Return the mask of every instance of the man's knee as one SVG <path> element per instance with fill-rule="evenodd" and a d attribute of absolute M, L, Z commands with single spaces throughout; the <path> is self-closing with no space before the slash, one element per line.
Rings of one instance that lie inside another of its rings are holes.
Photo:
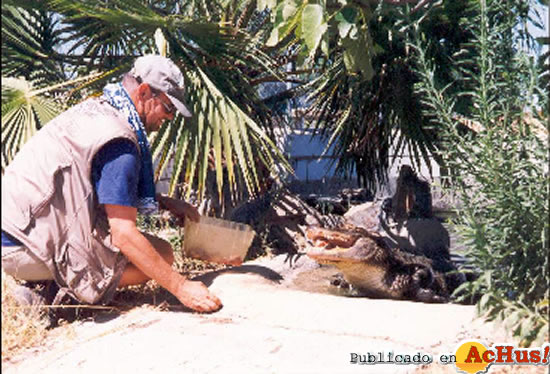
<path fill-rule="evenodd" d="M 149 234 L 148 233 L 144 233 L 145 236 L 161 256 L 171 265 L 174 263 L 174 254 L 173 249 L 170 243 L 165 240 Z"/>
<path fill-rule="evenodd" d="M 45 264 L 41 261 L 26 248 L 22 246 L 13 246 L 11 247 L 2 247 L 2 270 L 7 274 L 17 279 L 29 281 L 35 281 L 52 280 L 53 276 Z"/>
<path fill-rule="evenodd" d="M 159 252 L 164 259 L 171 265 L 174 263 L 174 252 L 172 247 L 170 243 L 169 242 L 162 239 L 158 239 L 160 240 L 162 244 L 158 247 Z"/>

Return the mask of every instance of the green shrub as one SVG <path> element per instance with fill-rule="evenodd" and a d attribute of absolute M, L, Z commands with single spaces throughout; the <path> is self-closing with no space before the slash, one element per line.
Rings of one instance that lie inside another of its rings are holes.
<path fill-rule="evenodd" d="M 473 43 L 466 45 L 453 66 L 459 79 L 470 89 L 455 96 L 448 95 L 449 90 L 439 88 L 431 65 L 425 56 L 426 47 L 416 25 L 410 28 L 411 46 L 414 50 L 420 81 L 417 86 L 417 92 L 423 100 L 425 114 L 439 127 L 443 145 L 439 150 L 448 171 L 448 184 L 460 202 L 459 214 L 455 224 L 468 249 L 466 255 L 480 276 L 475 280 L 465 284 L 457 291 L 463 298 L 482 295 L 477 303 L 478 311 L 488 319 L 503 322 L 505 327 L 521 340 L 521 345 L 540 344 L 548 337 L 549 264 L 548 257 L 549 210 L 548 151 L 548 131 L 543 124 L 548 120 L 539 108 L 545 105 L 548 93 L 538 83 L 539 73 L 533 59 L 517 49 L 516 36 L 519 9 L 515 1 L 472 1 L 472 18 L 464 21 L 464 27 L 470 27 L 474 36 Z M 457 113 L 454 104 L 465 97 L 473 103 L 466 113 Z"/>

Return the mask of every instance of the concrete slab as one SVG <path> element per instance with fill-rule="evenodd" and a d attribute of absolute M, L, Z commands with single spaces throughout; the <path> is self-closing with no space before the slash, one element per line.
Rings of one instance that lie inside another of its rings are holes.
<path fill-rule="evenodd" d="M 291 289 L 279 278 L 279 282 L 268 279 L 276 273 L 256 263 L 242 271 L 214 273 L 204 278 L 211 290 L 218 294 L 224 303 L 223 309 L 216 313 L 208 315 L 183 312 L 167 312 L 148 307 L 137 308 L 116 318 L 104 321 L 74 323 L 70 326 L 72 337 L 65 334 L 63 338 L 50 338 L 44 345 L 11 362 L 3 364 L 3 370 L 9 373 L 221 373 L 409 373 L 443 366 L 437 363 L 440 353 L 452 354 L 458 342 L 465 338 L 478 338 L 490 343 L 506 339 L 501 332 L 479 322 L 472 322 L 475 316 L 474 307 L 448 304 L 426 304 L 410 302 L 334 296 Z M 353 353 L 360 355 L 378 355 L 381 351 L 386 361 L 388 353 L 414 355 L 418 353 L 432 357 L 435 362 L 429 365 L 403 365 L 389 364 L 363 365 L 350 363 Z"/>

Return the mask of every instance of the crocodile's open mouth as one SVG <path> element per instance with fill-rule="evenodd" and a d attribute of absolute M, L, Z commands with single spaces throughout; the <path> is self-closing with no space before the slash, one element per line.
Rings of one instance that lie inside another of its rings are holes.
<path fill-rule="evenodd" d="M 348 263 L 362 262 L 369 257 L 370 251 L 367 245 L 363 245 L 360 234 L 353 232 L 348 232 L 341 230 L 333 230 L 316 227 L 309 227 L 306 231 L 306 237 L 308 241 L 309 247 L 306 254 L 317 261 L 325 263 L 330 262 L 350 262 Z"/>
<path fill-rule="evenodd" d="M 322 248 L 316 248 L 308 250 L 307 255 L 315 260 L 319 262 L 325 263 L 338 262 L 346 262 L 350 263 L 355 262 L 359 263 L 364 261 L 364 258 L 359 257 L 355 257 L 350 254 L 350 248 L 332 247 L 328 249 Z"/>
<path fill-rule="evenodd" d="M 326 229 L 318 227 L 309 227 L 306 231 L 306 237 L 309 242 L 315 247 L 320 248 L 331 249 L 337 247 L 348 248 L 354 245 L 357 240 L 360 236 L 358 234 L 340 231 Z"/>

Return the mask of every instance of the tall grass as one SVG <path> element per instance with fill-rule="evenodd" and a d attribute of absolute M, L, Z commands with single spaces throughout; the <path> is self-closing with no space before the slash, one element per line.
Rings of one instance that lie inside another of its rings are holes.
<path fill-rule="evenodd" d="M 49 319 L 41 309 L 37 307 L 21 307 L 16 301 L 13 294 L 13 290 L 17 286 L 16 281 L 2 270 L 1 279 L 1 351 L 2 361 L 8 360 L 19 352 L 26 348 L 37 345 L 46 335 Z"/>
<path fill-rule="evenodd" d="M 416 69 L 420 79 L 415 91 L 422 97 L 425 114 L 439 127 L 444 144 L 440 150 L 449 172 L 448 178 L 452 190 L 459 198 L 462 207 L 455 225 L 468 249 L 467 255 L 480 275 L 476 280 L 465 284 L 456 292 L 463 292 L 463 298 L 483 295 L 477 303 L 478 311 L 488 319 L 500 321 L 526 346 L 548 340 L 549 261 L 548 256 L 548 240 L 549 228 L 548 131 L 543 124 L 548 120 L 548 113 L 543 114 L 548 94 L 538 82 L 540 75 L 533 59 L 514 47 L 514 35 L 518 18 L 514 16 L 513 1 L 472 1 L 472 17 L 463 23 L 472 30 L 475 39 L 456 56 L 455 65 L 448 68 L 455 70 L 458 79 L 468 89 L 456 95 L 449 94 L 450 90 L 438 86 L 433 69 L 425 54 L 426 46 L 418 27 L 411 27 L 410 44 L 415 52 Z M 465 98 L 471 102 L 469 110 L 457 114 L 456 103 Z"/>

